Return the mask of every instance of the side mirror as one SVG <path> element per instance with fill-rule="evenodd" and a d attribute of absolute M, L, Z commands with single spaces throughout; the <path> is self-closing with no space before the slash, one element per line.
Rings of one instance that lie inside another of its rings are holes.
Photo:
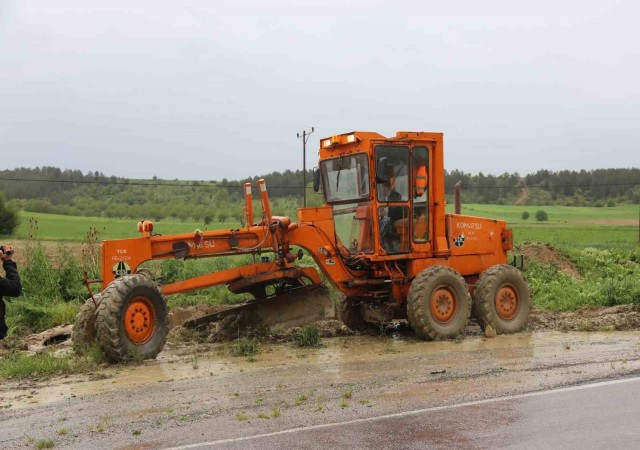
<path fill-rule="evenodd" d="M 378 161 L 376 171 L 376 183 L 382 183 L 389 182 L 389 178 L 387 169 L 388 165 L 388 157 L 381 157 Z"/>
<path fill-rule="evenodd" d="M 320 171 L 318 167 L 313 168 L 313 189 L 316 193 L 320 191 Z"/>

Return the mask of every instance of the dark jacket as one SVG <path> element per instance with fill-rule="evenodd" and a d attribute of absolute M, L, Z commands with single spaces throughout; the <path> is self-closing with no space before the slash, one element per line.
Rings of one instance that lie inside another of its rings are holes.
<path fill-rule="evenodd" d="M 21 296 L 22 287 L 19 275 L 17 270 L 17 266 L 15 262 L 11 261 L 3 261 L 3 267 L 6 273 L 6 278 L 0 277 L 0 300 L 3 296 L 16 297 Z"/>
<path fill-rule="evenodd" d="M 3 267 L 6 273 L 6 278 L 0 277 L 0 339 L 4 338 L 7 334 L 8 328 L 5 321 L 5 305 L 3 299 L 4 296 L 15 297 L 19 296 L 22 290 L 22 286 L 18 272 L 16 263 L 12 261 L 3 261 Z"/>

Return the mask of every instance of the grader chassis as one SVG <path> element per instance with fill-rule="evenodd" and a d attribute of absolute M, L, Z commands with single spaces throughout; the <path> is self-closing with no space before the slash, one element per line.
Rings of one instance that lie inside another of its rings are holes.
<path fill-rule="evenodd" d="M 101 280 L 102 292 L 85 302 L 74 324 L 74 342 L 77 348 L 90 344 L 97 337 L 108 358 L 117 362 L 133 354 L 152 359 L 162 350 L 168 331 L 168 309 L 165 296 L 225 284 L 232 293 L 248 293 L 255 299 L 233 310 L 192 321 L 186 325 L 197 326 L 239 311 L 252 315 L 271 328 L 296 325 L 330 316 L 333 310 L 316 268 L 294 265 L 303 252 L 294 253 L 294 246 L 306 249 L 330 283 L 342 294 L 338 307 L 340 318 L 349 329 L 362 330 L 398 319 L 406 319 L 419 337 L 429 340 L 451 338 L 462 332 L 472 313 L 482 328 L 490 326 L 499 334 L 522 330 L 531 309 L 531 295 L 520 271 L 507 264 L 507 252 L 513 248 L 512 232 L 499 220 L 445 213 L 443 138 L 442 133 L 398 132 L 390 139 L 373 132 L 353 132 L 321 139 L 319 168 L 314 175 L 314 191 L 322 187 L 326 206 L 298 209 L 298 220 L 272 215 L 265 180 L 258 181 L 262 213 L 260 220 L 254 220 L 252 186 L 244 184 L 246 227 L 165 236 L 153 234 L 153 223 L 144 220 L 138 224 L 140 238 L 102 241 Z M 160 286 L 142 265 L 146 261 L 170 258 L 185 259 L 253 254 L 254 263 Z"/>

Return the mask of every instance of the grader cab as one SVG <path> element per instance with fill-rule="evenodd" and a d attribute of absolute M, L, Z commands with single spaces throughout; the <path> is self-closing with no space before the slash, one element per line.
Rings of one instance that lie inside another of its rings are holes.
<path fill-rule="evenodd" d="M 314 190 L 323 192 L 325 206 L 298 209 L 297 221 L 272 215 L 265 180 L 258 181 L 262 216 L 254 221 L 252 186 L 244 185 L 246 226 L 238 229 L 209 231 L 163 236 L 154 234 L 152 222 L 139 223 L 140 238 L 102 242 L 102 292 L 83 306 L 74 326 L 74 341 L 78 347 L 97 339 L 111 360 L 122 360 L 132 353 L 154 358 L 162 348 L 168 331 L 166 295 L 225 284 L 232 292 L 248 294 L 253 298 L 238 307 L 188 322 L 186 326 L 198 326 L 241 311 L 273 329 L 301 324 L 332 316 L 333 307 L 316 268 L 295 265 L 303 252 L 293 247 L 305 249 L 329 282 L 341 293 L 337 309 L 341 320 L 350 329 L 361 331 L 399 319 L 406 319 L 419 337 L 432 340 L 455 337 L 465 328 L 472 313 L 482 328 L 490 326 L 499 334 L 522 330 L 531 309 L 531 296 L 520 270 L 507 264 L 507 253 L 513 246 L 512 233 L 501 220 L 446 213 L 442 133 L 398 132 L 390 139 L 373 132 L 351 132 L 320 140 L 320 165 L 314 176 Z M 168 258 L 185 259 L 253 254 L 254 263 L 161 286 L 141 264 L 147 261 Z"/>

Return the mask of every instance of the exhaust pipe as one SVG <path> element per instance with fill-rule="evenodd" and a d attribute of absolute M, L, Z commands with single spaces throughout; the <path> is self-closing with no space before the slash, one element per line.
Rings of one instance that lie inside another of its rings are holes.
<path fill-rule="evenodd" d="M 461 180 L 454 185 L 454 194 L 455 210 L 455 214 L 461 214 L 461 203 L 460 198 L 461 190 L 463 186 L 463 181 Z"/>

